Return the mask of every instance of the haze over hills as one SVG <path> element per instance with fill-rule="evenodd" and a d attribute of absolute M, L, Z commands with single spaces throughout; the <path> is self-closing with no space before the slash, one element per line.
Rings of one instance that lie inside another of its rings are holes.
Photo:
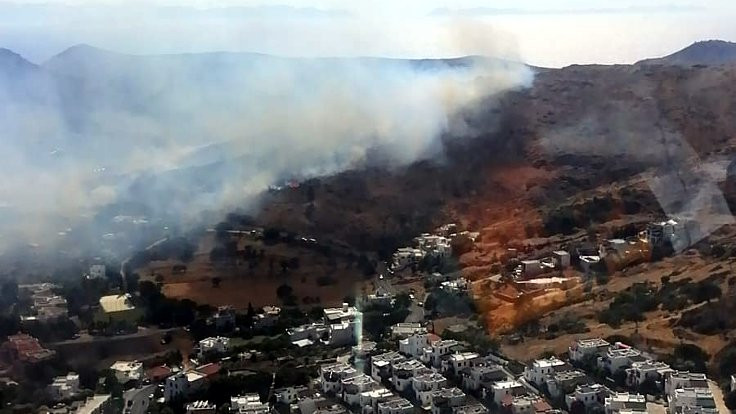
<path fill-rule="evenodd" d="M 659 58 L 655 58 L 647 59 L 637 62 L 637 64 L 648 64 L 681 65 L 710 64 L 714 65 L 732 63 L 736 62 L 736 43 L 719 40 L 708 40 L 695 43 L 685 48 L 670 55 Z"/>

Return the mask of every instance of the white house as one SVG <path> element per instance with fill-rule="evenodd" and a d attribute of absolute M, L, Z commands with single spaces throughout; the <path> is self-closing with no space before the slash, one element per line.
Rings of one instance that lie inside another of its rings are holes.
<path fill-rule="evenodd" d="M 268 404 L 261 401 L 260 396 L 256 393 L 249 393 L 246 394 L 230 398 L 230 411 L 242 414 L 267 414 L 270 412 L 270 408 Z"/>
<path fill-rule="evenodd" d="M 540 386 L 545 382 L 547 376 L 559 371 L 569 370 L 569 366 L 563 361 L 553 356 L 546 359 L 539 359 L 534 361 L 531 366 L 526 366 L 524 373 L 524 378 L 528 381 Z"/>
<path fill-rule="evenodd" d="M 452 409 L 455 407 L 459 407 L 465 404 L 466 396 L 459 388 L 456 387 L 452 388 L 445 388 L 435 391 L 431 394 L 432 398 L 431 405 L 431 410 L 432 414 L 445 414 L 452 413 Z"/>
<path fill-rule="evenodd" d="M 157 385 L 151 384 L 144 386 L 127 390 L 123 394 L 123 414 L 147 414 L 151 401 L 153 400 Z"/>
<path fill-rule="evenodd" d="M 433 343 L 427 348 L 423 350 L 420 360 L 426 364 L 438 368 L 441 366 L 441 357 L 453 353 L 455 349 L 459 346 L 459 342 L 455 340 L 441 340 Z"/>
<path fill-rule="evenodd" d="M 414 411 L 414 407 L 412 403 L 406 399 L 397 396 L 390 399 L 384 401 L 378 402 L 377 407 L 376 414 L 412 414 Z"/>
<path fill-rule="evenodd" d="M 80 390 L 79 385 L 79 375 L 75 373 L 71 372 L 64 376 L 55 377 L 52 382 L 48 387 L 48 392 L 51 399 L 56 401 L 69 399 L 78 394 Z"/>
<path fill-rule="evenodd" d="M 338 395 L 342 393 L 342 380 L 352 377 L 357 376 L 358 372 L 353 367 L 346 363 L 335 363 L 331 364 L 323 365 L 320 368 L 320 379 L 322 392 L 331 393 Z"/>
<path fill-rule="evenodd" d="M 505 381 L 498 381 L 493 383 L 491 387 L 492 396 L 484 395 L 485 398 L 492 398 L 494 402 L 498 405 L 500 405 L 504 397 L 508 395 L 515 396 L 522 395 L 526 393 L 526 388 L 522 384 L 515 380 L 507 380 Z"/>
<path fill-rule="evenodd" d="M 506 374 L 499 365 L 491 364 L 489 365 L 476 366 L 464 369 L 461 371 L 463 388 L 468 391 L 479 391 L 483 385 L 491 386 L 494 381 L 500 381 L 506 378 Z"/>
<path fill-rule="evenodd" d="M 564 269 L 570 266 L 570 254 L 566 251 L 563 250 L 553 251 L 552 256 L 558 268 Z"/>
<path fill-rule="evenodd" d="M 642 362 L 633 362 L 630 368 L 626 368 L 626 385 L 629 387 L 637 387 L 646 380 L 659 381 L 663 379 L 668 373 L 673 372 L 669 365 L 663 362 L 650 360 Z"/>
<path fill-rule="evenodd" d="M 675 390 L 685 388 L 707 388 L 709 387 L 706 375 L 702 373 L 692 373 L 688 371 L 673 371 L 665 375 L 665 394 L 671 398 L 674 394 Z"/>
<path fill-rule="evenodd" d="M 433 372 L 426 372 L 412 378 L 412 387 L 414 391 L 415 397 L 420 403 L 423 408 L 429 409 L 432 399 L 432 394 L 433 392 L 446 387 L 447 383 L 447 379 L 439 373 Z"/>
<path fill-rule="evenodd" d="M 218 337 L 210 337 L 203 339 L 199 341 L 199 352 L 200 356 L 215 354 L 221 354 L 225 353 L 229 350 L 230 344 L 230 338 L 226 337 L 216 336 Z"/>
<path fill-rule="evenodd" d="M 603 404 L 609 392 L 607 388 L 600 384 L 587 384 L 585 385 L 578 385 L 575 389 L 573 393 L 566 396 L 565 400 L 568 408 L 571 408 L 572 404 L 576 401 L 583 403 L 587 408 L 597 404 Z"/>
<path fill-rule="evenodd" d="M 274 306 L 264 306 L 261 313 L 258 313 L 254 316 L 253 325 L 256 328 L 261 328 L 270 327 L 274 325 L 278 320 L 281 312 L 281 308 Z"/>
<path fill-rule="evenodd" d="M 290 387 L 286 387 L 277 389 L 274 392 L 275 398 L 277 402 L 285 404 L 293 404 L 297 402 L 300 396 L 304 394 L 309 391 L 308 387 L 304 386 L 294 386 Z"/>
<path fill-rule="evenodd" d="M 382 380 L 391 378 L 393 365 L 406 360 L 407 358 L 397 352 L 392 351 L 383 354 L 377 355 L 371 357 L 371 377 L 375 380 L 380 382 Z"/>
<path fill-rule="evenodd" d="M 669 413 L 694 412 L 705 412 L 702 410 L 717 410 L 713 394 L 709 388 L 681 388 L 676 389 L 669 400 Z"/>
<path fill-rule="evenodd" d="M 612 374 L 623 368 L 631 366 L 635 362 L 642 362 L 647 360 L 647 358 L 643 357 L 638 349 L 623 344 L 617 343 L 615 347 L 609 348 L 602 356 L 598 357 L 598 366 L 604 369 L 608 369 Z"/>
<path fill-rule="evenodd" d="M 441 369 L 443 373 L 451 373 L 455 375 L 458 375 L 462 369 L 476 366 L 485 362 L 485 360 L 478 354 L 474 352 L 457 352 L 459 353 L 452 354 L 447 358 L 441 360 Z"/>
<path fill-rule="evenodd" d="M 395 398 L 395 395 L 390 391 L 384 387 L 379 387 L 372 390 L 361 393 L 359 403 L 362 408 L 362 414 L 375 414 L 378 410 L 378 404 L 389 400 Z"/>
<path fill-rule="evenodd" d="M 329 326 L 328 344 L 332 346 L 343 346 L 356 344 L 357 340 L 356 320 L 345 320 L 340 322 L 331 324 Z"/>
<path fill-rule="evenodd" d="M 358 375 L 342 379 L 342 399 L 348 406 L 358 406 L 360 402 L 360 395 L 364 392 L 369 391 L 379 386 L 378 383 L 369 376 L 365 374 L 358 374 Z"/>
<path fill-rule="evenodd" d="M 404 339 L 399 339 L 399 352 L 403 354 L 416 358 L 421 357 L 423 349 L 429 347 L 430 345 L 429 335 L 425 333 L 419 334 L 414 334 Z"/>
<path fill-rule="evenodd" d="M 419 323 L 402 322 L 391 326 L 391 333 L 393 337 L 404 338 L 412 335 L 419 334 L 427 334 L 427 328 L 423 325 Z"/>
<path fill-rule="evenodd" d="M 412 384 L 412 378 L 420 371 L 428 369 L 422 363 L 413 359 L 403 361 L 393 364 L 391 382 L 393 386 L 397 391 L 402 392 L 408 389 Z"/>
<path fill-rule="evenodd" d="M 588 377 L 584 372 L 577 370 L 572 370 L 570 371 L 563 371 L 557 372 L 551 375 L 547 376 L 546 381 L 547 389 L 550 395 L 554 398 L 558 398 L 563 395 L 574 392 L 576 386 L 588 384 Z"/>
<path fill-rule="evenodd" d="M 597 359 L 597 357 L 606 353 L 610 347 L 610 343 L 601 338 L 591 338 L 589 339 L 582 339 L 574 341 L 572 345 L 569 348 L 569 356 L 571 361 L 582 363 L 587 358 Z"/>
<path fill-rule="evenodd" d="M 615 393 L 605 398 L 604 405 L 606 414 L 631 413 L 647 413 L 648 411 L 646 405 L 646 399 L 643 395 L 626 393 Z"/>
<path fill-rule="evenodd" d="M 136 361 L 117 361 L 111 365 L 110 369 L 113 373 L 120 384 L 125 384 L 130 381 L 140 381 L 143 377 L 143 363 Z"/>

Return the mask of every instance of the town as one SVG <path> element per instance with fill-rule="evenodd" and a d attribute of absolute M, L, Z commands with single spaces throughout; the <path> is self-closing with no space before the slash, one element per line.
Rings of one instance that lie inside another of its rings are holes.
<path fill-rule="evenodd" d="M 516 360 L 504 354 L 496 341 L 486 335 L 481 305 L 489 296 L 508 303 L 574 288 L 594 275 L 649 259 L 661 245 L 679 246 L 688 235 L 687 227 L 671 219 L 650 223 L 644 231 L 628 239 L 606 239 L 597 247 L 576 245 L 553 250 L 548 256 L 533 258 L 516 248 L 508 247 L 499 274 L 470 281 L 457 271 L 444 272 L 444 263 L 461 249 L 470 249 L 478 235 L 449 224 L 415 238 L 413 247 L 400 248 L 371 281 L 376 291 L 348 300 L 337 307 L 312 307 L 307 313 L 286 302 L 240 312 L 230 305 L 213 308 L 165 298 L 153 283 L 146 281 L 105 288 L 106 266 L 94 263 L 82 277 L 83 287 L 100 295 L 82 304 L 78 295 L 50 282 L 15 286 L 4 284 L 1 294 L 18 303 L 18 319 L 6 327 L 7 339 L 0 348 L 3 371 L 2 393 L 15 401 L 13 412 L 108 414 L 180 413 L 205 414 L 232 412 L 247 414 L 404 414 L 426 412 L 434 414 L 537 413 L 726 413 L 723 393 L 736 393 L 736 376 L 722 389 L 701 370 L 687 371 L 673 368 L 653 354 L 628 345 L 625 340 L 578 335 L 564 354 L 529 355 L 527 360 Z M 467 310 L 464 322 L 437 329 L 446 313 L 456 314 L 459 307 Z M 292 294 L 285 284 L 277 295 L 286 299 Z"/>

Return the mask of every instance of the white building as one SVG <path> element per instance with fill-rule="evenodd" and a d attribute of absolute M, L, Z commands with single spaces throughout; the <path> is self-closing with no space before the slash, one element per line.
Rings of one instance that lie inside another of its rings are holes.
<path fill-rule="evenodd" d="M 359 375 L 355 368 L 346 363 L 334 363 L 332 364 L 322 365 L 320 368 L 320 376 L 321 388 L 323 392 L 337 395 L 341 394 L 343 390 L 342 388 L 343 380 L 349 378 Z"/>
<path fill-rule="evenodd" d="M 340 346 L 353 345 L 357 343 L 357 327 L 358 322 L 355 320 L 347 320 L 329 325 L 329 338 L 327 343 L 332 346 Z"/>
<path fill-rule="evenodd" d="M 264 306 L 261 313 L 257 313 L 254 317 L 253 326 L 256 328 L 260 328 L 271 327 L 277 323 L 281 312 L 281 308 L 274 306 Z"/>
<path fill-rule="evenodd" d="M 328 337 L 328 327 L 323 323 L 310 323 L 287 330 L 290 340 L 293 343 L 297 341 L 307 340 L 316 341 L 321 340 L 324 336 L 324 338 Z"/>
<path fill-rule="evenodd" d="M 379 387 L 372 390 L 361 393 L 359 403 L 362 408 L 362 414 L 374 414 L 378 412 L 378 404 L 389 400 L 395 398 L 395 395 L 390 391 L 384 387 Z"/>
<path fill-rule="evenodd" d="M 342 399 L 348 406 L 358 406 L 360 403 L 360 397 L 363 392 L 369 391 L 379 386 L 379 384 L 369 376 L 365 374 L 359 374 L 354 376 L 343 379 L 341 387 L 342 389 Z"/>
<path fill-rule="evenodd" d="M 408 337 L 412 335 L 421 334 L 425 334 L 428 332 L 426 327 L 419 323 L 409 323 L 403 322 L 395 324 L 391 328 L 391 332 L 393 337 L 402 338 Z"/>
<path fill-rule="evenodd" d="M 414 392 L 416 400 L 420 403 L 423 408 L 429 409 L 432 399 L 432 393 L 446 387 L 447 383 L 447 379 L 439 373 L 433 372 L 425 372 L 412 378 L 412 388 Z"/>
<path fill-rule="evenodd" d="M 151 401 L 153 400 L 156 389 L 156 385 L 151 384 L 128 390 L 123 393 L 123 414 L 147 414 Z"/>
<path fill-rule="evenodd" d="M 626 385 L 629 387 L 637 387 L 646 380 L 660 381 L 669 373 L 673 372 L 669 365 L 663 362 L 649 360 L 642 362 L 633 362 L 630 368 L 626 368 Z"/>
<path fill-rule="evenodd" d="M 79 385 L 79 375 L 72 372 L 64 376 L 55 377 L 52 382 L 48 387 L 48 392 L 51 399 L 55 401 L 69 399 L 78 394 L 80 390 Z"/>
<path fill-rule="evenodd" d="M 393 386 L 397 391 L 402 392 L 410 388 L 412 384 L 412 378 L 419 372 L 428 369 L 421 362 L 413 359 L 403 361 L 393 364 L 391 382 Z"/>
<path fill-rule="evenodd" d="M 392 366 L 407 359 L 405 357 L 397 352 L 393 352 L 393 351 L 371 357 L 371 377 L 375 380 L 380 382 L 381 381 L 392 377 Z"/>
<path fill-rule="evenodd" d="M 256 393 L 250 393 L 235 397 L 231 397 L 230 402 L 230 411 L 242 414 L 267 414 L 270 412 L 270 408 L 268 404 L 261 401 L 260 396 Z"/>
<path fill-rule="evenodd" d="M 449 355 L 449 358 L 442 359 L 441 364 L 441 369 L 443 373 L 451 373 L 455 375 L 459 375 L 460 371 L 465 368 L 470 368 L 484 363 L 485 361 L 480 355 L 474 352 L 460 352 Z"/>
<path fill-rule="evenodd" d="M 593 338 L 589 339 L 582 339 L 574 341 L 572 345 L 569 348 L 569 356 L 571 361 L 582 363 L 587 358 L 591 358 L 595 361 L 599 355 L 600 356 L 606 353 L 610 347 L 610 343 L 601 338 Z"/>
<path fill-rule="evenodd" d="M 459 342 L 454 340 L 441 340 L 433 343 L 427 348 L 423 350 L 420 360 L 426 364 L 438 368 L 441 366 L 441 357 L 452 354 L 459 345 Z"/>
<path fill-rule="evenodd" d="M 432 398 L 431 405 L 431 410 L 432 414 L 449 414 L 453 412 L 453 408 L 465 405 L 466 397 L 465 393 L 458 388 L 454 387 L 455 388 L 445 388 L 435 391 L 431 394 Z"/>
<path fill-rule="evenodd" d="M 646 399 L 643 395 L 626 393 L 615 393 L 605 398 L 604 405 L 606 414 L 641 413 L 647 413 Z"/>
<path fill-rule="evenodd" d="M 578 401 L 584 404 L 586 408 L 598 404 L 603 404 L 610 391 L 601 384 L 587 384 L 585 385 L 578 385 L 575 389 L 573 393 L 566 396 L 565 400 L 568 408 L 571 408 L 574 402 Z"/>
<path fill-rule="evenodd" d="M 707 412 L 705 410 L 714 410 L 710 412 L 717 412 L 717 409 L 713 395 L 709 388 L 681 388 L 676 389 L 669 400 L 669 407 L 670 413 L 695 412 Z"/>
<path fill-rule="evenodd" d="M 454 414 L 488 414 L 489 412 L 487 408 L 481 404 L 477 403 L 476 404 L 472 404 L 460 406 L 453 409 Z"/>
<path fill-rule="evenodd" d="M 369 294 L 365 300 L 367 305 L 374 306 L 382 306 L 386 307 L 390 306 L 394 298 L 393 295 L 379 287 L 373 294 Z"/>
<path fill-rule="evenodd" d="M 623 344 L 617 343 L 615 347 L 609 348 L 603 355 L 598 358 L 598 366 L 604 369 L 608 369 L 612 374 L 623 368 L 631 366 L 635 362 L 642 362 L 647 360 L 647 358 L 643 357 L 638 349 Z"/>
<path fill-rule="evenodd" d="M 528 381 L 540 386 L 545 382 L 547 376 L 559 371 L 570 370 L 568 364 L 553 356 L 546 359 L 539 359 L 534 361 L 531 366 L 526 366 L 524 373 L 524 378 Z"/>
<path fill-rule="evenodd" d="M 201 401 L 197 401 L 186 404 L 185 408 L 186 410 L 186 414 L 215 414 L 217 408 L 215 404 L 208 401 L 203 400 Z"/>
<path fill-rule="evenodd" d="M 462 385 L 465 390 L 472 391 L 478 391 L 485 385 L 489 387 L 496 381 L 500 381 L 506 379 L 506 374 L 499 365 L 491 364 L 463 369 L 461 373 L 462 377 Z"/>
<path fill-rule="evenodd" d="M 665 375 L 665 394 L 671 398 L 674 394 L 675 390 L 685 388 L 707 388 L 709 387 L 706 375 L 702 373 L 692 373 L 688 371 L 673 371 Z"/>
<path fill-rule="evenodd" d="M 423 251 L 417 248 L 408 247 L 398 248 L 392 257 L 391 269 L 396 271 L 401 270 L 407 267 L 419 262 L 424 258 L 425 254 Z"/>
<path fill-rule="evenodd" d="M 298 402 L 299 397 L 309 391 L 308 387 L 304 386 L 299 386 L 297 387 L 287 387 L 276 389 L 274 392 L 275 398 L 277 402 L 285 404 L 294 404 Z"/>
<path fill-rule="evenodd" d="M 508 380 L 504 381 L 498 381 L 493 383 L 491 388 L 492 396 L 484 395 L 484 398 L 492 398 L 495 403 L 500 406 L 503 399 L 506 395 L 515 396 L 522 395 L 526 393 L 526 388 L 522 384 L 515 380 Z"/>
<path fill-rule="evenodd" d="M 550 395 L 554 398 L 558 398 L 566 394 L 572 393 L 577 386 L 589 384 L 588 377 L 584 372 L 577 370 L 571 370 L 569 371 L 563 371 L 557 372 L 551 375 L 547 376 L 546 381 L 547 389 Z"/>
<path fill-rule="evenodd" d="M 412 414 L 414 410 L 414 406 L 407 399 L 396 396 L 392 398 L 385 401 L 378 402 L 376 410 L 377 414 Z"/>
<path fill-rule="evenodd" d="M 120 384 L 125 384 L 130 381 L 140 381 L 143 377 L 143 363 L 136 361 L 117 361 L 109 368 L 113 373 Z"/>
<path fill-rule="evenodd" d="M 185 397 L 190 393 L 194 392 L 202 388 L 205 383 L 206 377 L 204 374 L 191 370 L 186 372 L 179 372 L 166 378 L 164 382 L 164 391 L 163 396 L 165 401 L 170 401 Z"/>
<path fill-rule="evenodd" d="M 558 268 L 563 269 L 570 267 L 570 254 L 566 251 L 563 250 L 553 251 L 552 256 Z"/>
<path fill-rule="evenodd" d="M 105 413 L 109 411 L 111 407 L 111 403 L 112 399 L 110 394 L 97 394 L 92 397 L 87 398 L 83 404 L 77 410 L 75 414 L 100 414 Z"/>
<path fill-rule="evenodd" d="M 226 337 L 216 336 L 218 337 L 210 337 L 203 339 L 199 341 L 199 356 L 222 354 L 228 352 L 230 345 L 230 338 Z"/>
<path fill-rule="evenodd" d="M 430 346 L 429 334 L 424 333 L 422 334 L 415 334 L 408 337 L 404 339 L 399 339 L 399 352 L 405 355 L 415 358 L 421 357 L 423 349 Z"/>

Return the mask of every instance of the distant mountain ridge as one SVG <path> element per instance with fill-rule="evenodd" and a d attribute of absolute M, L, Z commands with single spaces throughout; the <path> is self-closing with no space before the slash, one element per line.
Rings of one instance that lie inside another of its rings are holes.
<path fill-rule="evenodd" d="M 655 58 L 647 59 L 637 62 L 638 65 L 692 65 L 699 64 L 712 65 L 736 63 L 736 43 L 720 40 L 709 40 L 697 42 L 675 53 L 659 58 Z"/>

